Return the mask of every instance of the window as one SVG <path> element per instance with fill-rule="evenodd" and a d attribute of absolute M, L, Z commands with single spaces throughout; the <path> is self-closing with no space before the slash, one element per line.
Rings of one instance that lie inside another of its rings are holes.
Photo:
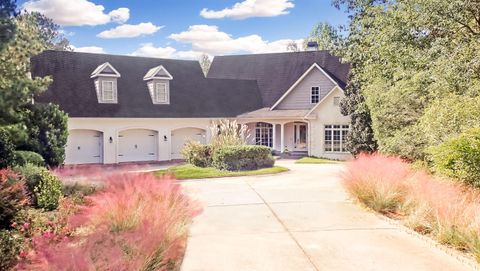
<path fill-rule="evenodd" d="M 349 130 L 349 125 L 325 125 L 324 143 L 325 145 L 324 150 L 327 152 L 347 152 L 345 145 L 346 140 Z"/>
<path fill-rule="evenodd" d="M 340 97 L 334 97 L 333 99 L 333 103 L 335 106 L 339 106 L 340 104 Z"/>
<path fill-rule="evenodd" d="M 112 81 L 102 81 L 102 100 L 105 102 L 113 102 L 114 100 L 114 82 Z"/>
<path fill-rule="evenodd" d="M 156 83 L 155 86 L 155 99 L 157 103 L 168 103 L 168 95 L 167 84 L 165 83 Z"/>
<path fill-rule="evenodd" d="M 318 103 L 320 99 L 320 92 L 319 87 L 312 87 L 311 90 L 311 103 L 314 104 Z"/>
<path fill-rule="evenodd" d="M 274 146 L 273 145 L 273 126 L 274 125 L 266 123 L 260 122 L 256 124 L 255 135 L 255 144 L 270 147 Z"/>

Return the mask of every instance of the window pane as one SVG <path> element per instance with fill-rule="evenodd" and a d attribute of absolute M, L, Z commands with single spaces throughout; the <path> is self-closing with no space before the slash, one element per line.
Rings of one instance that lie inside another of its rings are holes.
<path fill-rule="evenodd" d="M 273 147 L 273 125 L 268 123 L 266 123 L 260 122 L 256 124 L 255 135 L 255 144 L 257 145 L 261 145 L 269 147 Z"/>
<path fill-rule="evenodd" d="M 102 99 L 105 101 L 113 101 L 114 99 L 114 93 L 113 86 L 113 82 L 109 81 L 103 81 L 102 84 Z"/>
<path fill-rule="evenodd" d="M 157 102 L 162 103 L 167 102 L 167 95 L 166 84 L 161 83 L 157 83 L 156 86 L 156 98 Z"/>

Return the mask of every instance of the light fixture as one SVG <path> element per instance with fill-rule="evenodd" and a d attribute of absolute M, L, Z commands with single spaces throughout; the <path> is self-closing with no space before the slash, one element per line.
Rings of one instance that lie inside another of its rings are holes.
<path fill-rule="evenodd" d="M 164 141 L 167 141 L 168 140 L 166 135 L 164 135 Z"/>
<path fill-rule="evenodd" d="M 109 137 L 109 143 L 113 143 L 113 138 L 111 137 Z"/>

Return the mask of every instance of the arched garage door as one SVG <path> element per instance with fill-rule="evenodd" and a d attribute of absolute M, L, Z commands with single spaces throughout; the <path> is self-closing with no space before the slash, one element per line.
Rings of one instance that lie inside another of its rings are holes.
<path fill-rule="evenodd" d="M 199 142 L 204 145 L 206 141 L 205 134 L 206 136 L 206 131 L 202 129 L 194 128 L 182 128 L 172 131 L 171 138 L 172 146 L 172 159 L 182 159 L 183 157 L 181 151 L 185 143 L 190 140 Z"/>
<path fill-rule="evenodd" d="M 158 135 L 156 131 L 149 130 L 143 129 L 132 129 L 119 132 L 118 145 L 118 162 L 129 162 L 148 161 L 152 161 L 157 160 L 157 137 Z"/>
<path fill-rule="evenodd" d="M 103 133 L 99 131 L 89 130 L 70 130 L 69 135 L 67 140 L 66 151 L 65 164 L 80 164 L 99 163 L 103 163 Z"/>

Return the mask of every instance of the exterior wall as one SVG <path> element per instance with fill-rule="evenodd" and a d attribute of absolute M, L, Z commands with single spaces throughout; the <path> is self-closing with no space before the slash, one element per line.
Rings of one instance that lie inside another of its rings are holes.
<path fill-rule="evenodd" d="M 325 152 L 324 149 L 324 125 L 350 125 L 350 116 L 344 116 L 340 113 L 340 109 L 338 105 L 334 105 L 334 97 L 339 97 L 343 98 L 344 96 L 343 92 L 337 87 L 312 113 L 316 115 L 316 119 L 313 120 L 309 120 L 309 143 L 310 155 L 312 156 L 323 157 L 333 159 L 345 160 L 351 157 L 351 153 Z"/>
<path fill-rule="evenodd" d="M 275 109 L 309 109 L 313 108 L 316 104 L 311 104 L 311 87 L 318 86 L 320 90 L 320 100 L 326 95 L 330 92 L 335 85 L 323 72 L 316 68 L 313 68 L 310 72 L 285 98 Z"/>
<path fill-rule="evenodd" d="M 79 129 L 85 129 L 103 132 L 103 163 L 110 164 L 118 163 L 118 135 L 120 131 L 131 129 L 144 129 L 156 131 L 158 134 L 158 153 L 157 157 L 158 161 L 166 161 L 172 159 L 171 144 L 171 131 L 181 128 L 196 128 L 206 130 L 206 141 L 209 142 L 210 138 L 210 124 L 214 119 L 201 118 L 189 119 L 184 118 L 180 119 L 137 118 L 68 118 L 68 130 Z M 112 137 L 112 143 L 109 142 Z"/>

